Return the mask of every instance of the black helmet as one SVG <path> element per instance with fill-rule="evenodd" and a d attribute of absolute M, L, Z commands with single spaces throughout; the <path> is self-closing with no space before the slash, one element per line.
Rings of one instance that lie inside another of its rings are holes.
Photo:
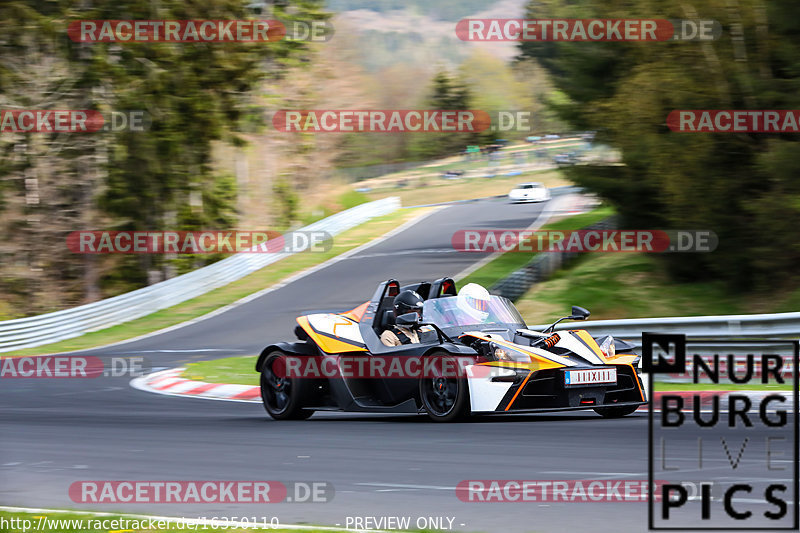
<path fill-rule="evenodd" d="M 408 313 L 413 312 L 421 313 L 423 306 L 423 299 L 414 291 L 406 290 L 399 293 L 394 299 L 393 304 L 395 317 Z"/>

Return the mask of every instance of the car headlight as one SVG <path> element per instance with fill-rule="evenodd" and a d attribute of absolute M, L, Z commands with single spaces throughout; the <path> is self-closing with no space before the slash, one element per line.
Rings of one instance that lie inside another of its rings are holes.
<path fill-rule="evenodd" d="M 492 353 L 497 361 L 520 362 L 525 363 L 529 363 L 532 361 L 529 355 L 519 351 L 506 347 L 492 344 Z"/>
<path fill-rule="evenodd" d="M 615 345 L 613 336 L 609 336 L 600 344 L 600 349 L 608 358 L 612 358 L 616 356 Z"/>

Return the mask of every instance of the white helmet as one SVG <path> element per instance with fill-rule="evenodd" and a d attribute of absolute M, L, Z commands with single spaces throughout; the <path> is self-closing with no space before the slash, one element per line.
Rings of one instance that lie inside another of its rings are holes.
<path fill-rule="evenodd" d="M 476 323 L 481 323 L 485 321 L 489 315 L 489 305 L 490 295 L 487 289 L 475 283 L 470 283 L 460 289 L 457 296 L 457 304 L 458 308 L 476 321 Z"/>

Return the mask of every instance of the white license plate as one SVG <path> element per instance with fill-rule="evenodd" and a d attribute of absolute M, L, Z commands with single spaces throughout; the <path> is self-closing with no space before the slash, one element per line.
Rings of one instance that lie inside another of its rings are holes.
<path fill-rule="evenodd" d="M 564 372 L 566 386 L 588 385 L 603 385 L 611 383 L 615 385 L 617 381 L 616 368 L 602 368 L 600 369 L 574 370 L 568 370 Z"/>

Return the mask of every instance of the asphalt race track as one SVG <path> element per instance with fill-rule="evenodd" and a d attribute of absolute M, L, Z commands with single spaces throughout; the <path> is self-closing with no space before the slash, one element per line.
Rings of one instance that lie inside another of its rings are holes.
<path fill-rule="evenodd" d="M 242 480 L 323 481 L 332 483 L 336 492 L 330 503 L 254 505 L 162 504 L 115 504 L 101 510 L 191 517 L 276 516 L 281 522 L 347 526 L 347 517 L 411 516 L 412 527 L 418 517 L 451 517 L 453 529 L 492 531 L 646 531 L 647 506 L 643 503 L 504 503 L 460 502 L 454 486 L 467 479 L 647 479 L 647 414 L 638 414 L 619 420 L 605 420 L 592 413 L 486 417 L 470 423 L 447 425 L 430 423 L 425 416 L 384 416 L 319 413 L 304 422 L 272 422 L 259 404 L 176 398 L 131 389 L 128 378 L 91 379 L 6 379 L 0 385 L 0 500 L 6 505 L 52 508 L 90 508 L 70 501 L 67 487 L 78 480 Z M 465 228 L 524 228 L 539 217 L 542 205 L 511 205 L 496 199 L 444 207 L 410 228 L 360 253 L 210 319 L 136 342 L 85 352 L 95 356 L 143 355 L 159 367 L 174 367 L 199 359 L 258 353 L 266 343 L 290 338 L 295 316 L 314 309 L 345 309 L 368 300 L 377 282 L 395 276 L 402 282 L 456 274 L 482 256 L 451 251 L 450 239 L 454 231 Z M 744 454 L 736 476 L 757 476 L 757 461 Z M 754 513 L 770 507 L 751 502 Z M 684 439 L 696 439 L 696 434 L 686 433 Z"/>

